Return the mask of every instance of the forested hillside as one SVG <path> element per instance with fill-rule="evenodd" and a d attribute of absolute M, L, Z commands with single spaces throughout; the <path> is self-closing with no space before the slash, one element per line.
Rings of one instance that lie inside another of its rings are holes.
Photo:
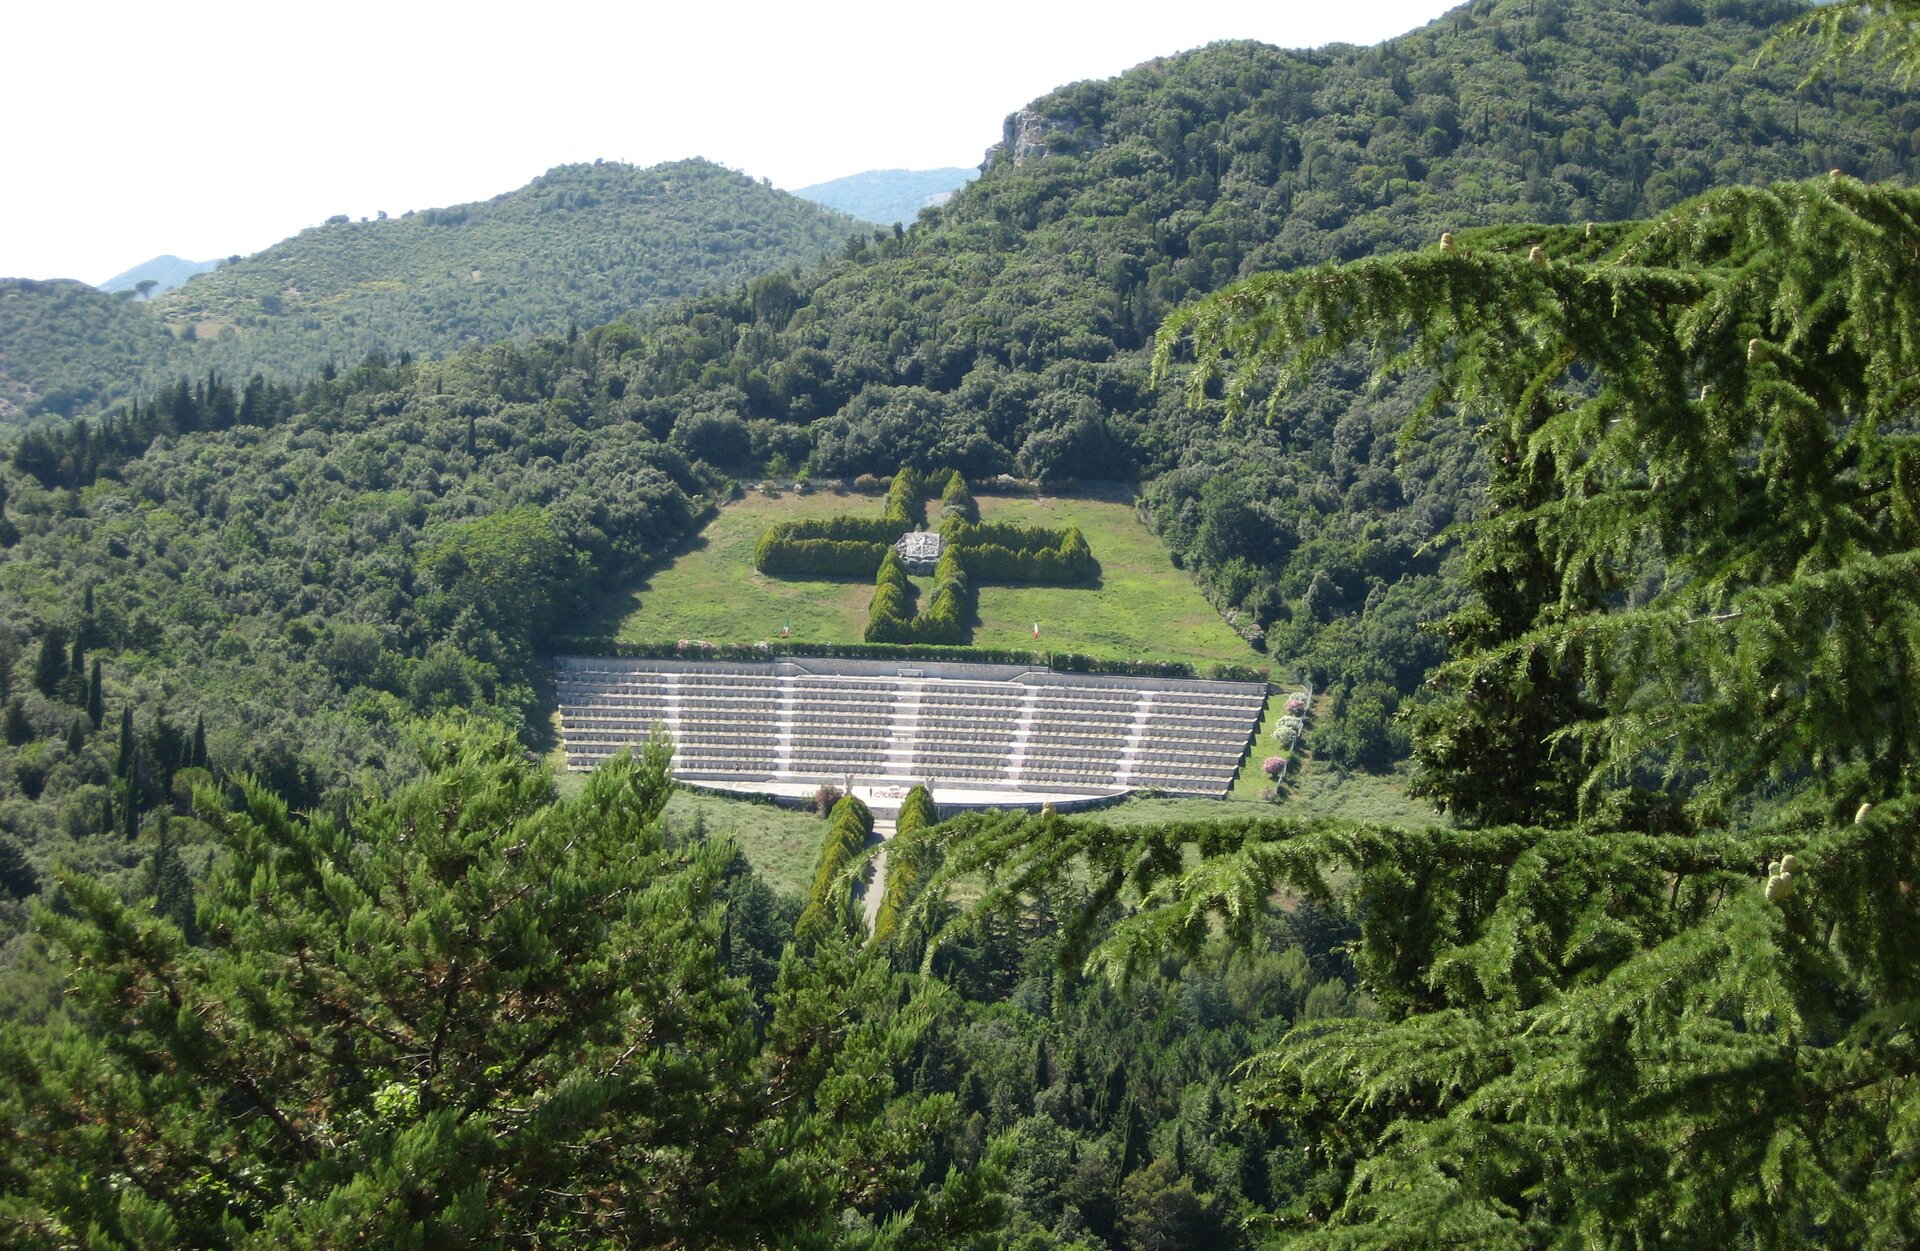
<path fill-rule="evenodd" d="M 1709 5 L 1539 2 L 1469 4 L 1422 30 L 1379 46 L 1301 53 L 1235 43 L 1150 63 L 1112 81 L 1074 84 L 1013 115 L 986 172 L 924 226 L 888 233 L 797 279 L 780 274 L 639 326 L 619 407 L 706 457 L 740 465 L 773 452 L 825 474 L 887 473 L 900 462 L 1043 478 L 1140 478 L 1159 533 L 1237 622 L 1284 663 L 1303 659 L 1339 701 L 1324 749 L 1342 762 L 1379 765 L 1406 751 L 1390 718 L 1441 650 L 1418 626 L 1454 603 L 1434 538 L 1470 508 L 1479 469 L 1466 441 L 1443 423 L 1410 440 L 1399 435 L 1414 398 L 1395 391 L 1365 397 L 1364 371 L 1334 360 L 1268 429 L 1219 431 L 1220 414 L 1148 386 L 1144 344 L 1169 308 L 1244 274 L 1437 241 L 1443 231 L 1514 221 L 1581 222 L 1657 212 L 1710 185 L 1804 176 L 1837 167 L 1867 179 L 1910 175 L 1920 107 L 1870 71 L 1844 68 L 1802 90 L 1805 62 L 1754 57 L 1772 24 L 1794 8 L 1767 0 Z"/>
<path fill-rule="evenodd" d="M 951 464 L 977 476 L 1012 468 L 1038 477 L 1147 475 L 1148 512 L 1175 553 L 1283 661 L 1304 657 L 1340 701 L 1322 749 L 1339 761 L 1381 765 L 1406 751 L 1391 713 L 1445 652 L 1424 629 L 1464 594 L 1434 537 L 1471 510 L 1478 455 L 1448 421 L 1401 439 L 1412 396 L 1358 399 L 1362 367 L 1332 359 L 1271 427 L 1221 429 L 1219 413 L 1148 385 L 1146 344 L 1164 303 L 1231 276 L 1273 232 L 1333 255 L 1339 231 L 1302 232 L 1286 197 L 1367 201 L 1360 167 L 1291 156 L 1301 136 L 1347 126 L 1322 103 L 1365 96 L 1376 132 L 1414 143 L 1405 121 L 1506 72 L 1506 59 L 1473 55 L 1534 32 L 1540 14 L 1482 5 L 1380 49 L 1305 55 L 1245 44 L 1218 46 L 1055 95 L 1008 124 L 1014 144 L 950 208 L 911 232 L 879 232 L 818 269 L 773 275 L 634 321 L 426 362 L 377 353 L 358 369 L 293 386 L 206 378 L 168 386 L 126 412 L 19 438 L 0 477 L 11 543 L 0 558 L 9 795 L 0 807 L 8 838 L 42 867 L 69 841 L 114 836 L 131 816 L 165 805 L 184 730 L 204 717 L 212 766 L 262 772 L 303 805 L 352 793 L 403 717 L 477 702 L 517 725 L 531 703 L 530 663 L 555 626 L 691 532 L 722 480 L 776 455 L 832 475 Z M 1761 32 L 1744 17 L 1659 26 L 1636 4 L 1571 9 L 1531 46 L 1638 91 L 1621 150 L 1649 115 L 1676 127 L 1776 107 L 1751 84 L 1792 67 L 1741 70 Z M 1901 136 L 1885 132 L 1906 107 L 1876 88 L 1829 86 L 1801 110 L 1799 147 L 1744 128 L 1708 133 L 1770 174 L 1780 164 L 1824 167 Z M 1517 117 L 1433 160 L 1432 184 L 1388 208 L 1428 238 L 1410 205 L 1459 182 L 1445 161 L 1531 160 Z M 1478 218 L 1587 207 L 1553 200 L 1564 182 L 1513 182 Z M 113 709 L 126 702 L 158 762 L 135 786 Z M 1638 69 L 1652 46 L 1702 69 L 1697 102 L 1668 71 Z M 1648 123 L 1646 190 L 1681 150 Z M 1454 84 L 1448 97 L 1415 92 L 1431 44 Z M 1050 126 L 1052 154 L 1020 150 L 1020 137 Z"/>
<path fill-rule="evenodd" d="M 37 414 L 70 414 L 139 396 L 158 381 L 153 374 L 155 363 L 171 359 L 176 345 L 165 328 L 132 300 L 107 293 L 77 281 L 0 279 L 0 427 L 13 426 Z"/>
<path fill-rule="evenodd" d="M 256 371 L 280 382 L 298 382 L 328 366 L 348 367 L 372 350 L 439 356 L 470 345 L 600 322 L 791 265 L 812 263 L 844 243 L 853 220 L 702 160 L 688 160 L 643 170 L 616 163 L 563 166 L 493 200 L 355 222 L 339 216 L 251 257 L 240 258 L 138 307 L 117 307 L 107 295 L 78 296 L 53 284 L 13 284 L 18 302 L 0 326 L 0 421 L 90 412 L 175 379 L 214 371 L 239 380 Z"/>

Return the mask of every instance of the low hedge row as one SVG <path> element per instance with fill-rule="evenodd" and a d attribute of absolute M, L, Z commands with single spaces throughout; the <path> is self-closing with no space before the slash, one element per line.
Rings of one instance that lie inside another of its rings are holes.
<path fill-rule="evenodd" d="M 1071 528 L 1063 533 L 1059 545 L 1019 550 L 993 543 L 975 544 L 957 544 L 952 548 L 970 575 L 978 581 L 1071 585 L 1089 581 L 1094 572 L 1091 554 L 1080 531 Z"/>
<path fill-rule="evenodd" d="M 943 531 L 950 518 L 958 522 L 978 523 L 980 519 L 978 505 L 967 485 L 964 476 L 956 472 L 949 475 L 948 484 L 941 496 Z"/>
<path fill-rule="evenodd" d="M 766 574 L 835 577 L 872 577 L 891 550 L 890 541 L 841 540 L 822 538 L 793 538 L 781 533 L 782 527 L 777 526 L 762 537 L 755 553 L 755 569 Z"/>
<path fill-rule="evenodd" d="M 1217 663 L 1199 671 L 1186 662 L 1118 660 L 1068 652 L 1028 651 L 947 645 L 879 643 L 777 641 L 762 643 L 714 643 L 703 640 L 657 641 L 612 641 L 601 638 L 564 637 L 553 640 L 553 654 L 608 656 L 629 659 L 671 659 L 764 662 L 776 657 L 936 662 L 940 661 L 1044 667 L 1060 672 L 1257 682 L 1269 681 L 1270 671 L 1263 667 Z"/>

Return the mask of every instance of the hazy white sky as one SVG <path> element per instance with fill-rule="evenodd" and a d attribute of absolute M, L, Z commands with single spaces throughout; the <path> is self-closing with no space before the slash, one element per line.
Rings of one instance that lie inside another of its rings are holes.
<path fill-rule="evenodd" d="M 484 199 L 522 185 L 553 165 L 605 157 L 642 165 L 699 155 L 791 189 L 868 169 L 977 165 L 1009 112 L 1065 82 L 1111 76 L 1149 58 L 1232 37 L 1294 47 L 1376 42 L 1420 25 L 1453 6 L 1446 0 L 1230 0 L 1076 3 L 961 0 L 940 4 L 838 0 L 804 3 L 537 0 L 518 4 L 346 0 L 301 6 L 273 0 L 22 2 L 0 13 L 7 65 L 0 77 L 0 275 L 100 281 L 160 253 L 200 259 L 257 251 L 334 213 L 368 216 Z"/>

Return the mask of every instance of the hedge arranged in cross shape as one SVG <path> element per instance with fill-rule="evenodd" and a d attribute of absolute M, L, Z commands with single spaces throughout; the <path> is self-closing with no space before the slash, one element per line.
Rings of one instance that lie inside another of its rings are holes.
<path fill-rule="evenodd" d="M 979 509 L 961 473 L 942 469 L 924 477 L 905 466 L 892 477 L 881 518 L 846 516 L 776 524 L 762 537 L 756 549 L 755 566 L 762 574 L 876 578 L 876 588 L 863 638 L 870 643 L 965 645 L 970 639 L 975 605 L 973 584 L 982 581 L 1065 584 L 1086 582 L 1095 571 L 1091 551 L 1078 528 L 1059 530 L 979 521 Z M 934 572 L 935 585 L 924 612 L 915 612 L 915 590 L 892 544 L 908 531 L 925 525 L 927 489 L 943 480 L 941 532 L 945 548 Z"/>

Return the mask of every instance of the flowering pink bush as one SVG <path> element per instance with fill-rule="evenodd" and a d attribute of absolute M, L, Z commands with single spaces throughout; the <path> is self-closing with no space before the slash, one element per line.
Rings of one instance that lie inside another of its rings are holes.
<path fill-rule="evenodd" d="M 1287 765 L 1285 756 L 1274 755 L 1266 758 L 1262 765 L 1263 772 L 1271 778 L 1278 778 Z"/>

